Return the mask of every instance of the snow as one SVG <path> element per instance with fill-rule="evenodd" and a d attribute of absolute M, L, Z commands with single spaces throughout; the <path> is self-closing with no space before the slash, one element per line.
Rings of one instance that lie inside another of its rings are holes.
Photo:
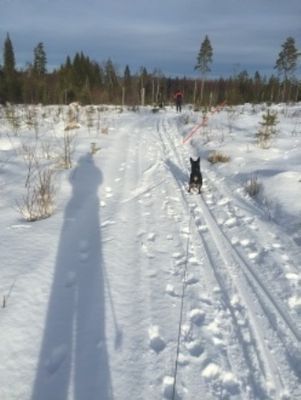
<path fill-rule="evenodd" d="M 268 149 L 259 148 L 255 136 L 267 105 L 245 105 L 227 108 L 208 115 L 208 125 L 195 129 L 203 117 L 187 106 L 180 115 L 171 107 L 154 114 L 148 106 L 136 112 L 116 107 L 18 106 L 14 108 L 15 122 L 5 108 L 0 108 L 0 232 L 1 254 L 0 283 L 0 400 L 10 400 L 211 399 L 301 399 L 301 201 L 301 104 L 271 106 L 278 118 L 277 132 Z M 26 221 L 17 206 L 25 195 L 30 155 L 30 148 L 41 168 L 55 167 L 55 209 L 51 217 L 33 222 Z M 200 157 L 204 182 L 201 195 L 187 193 L 190 157 Z M 62 169 L 62 153 L 66 131 L 72 136 L 72 169 Z M 212 164 L 206 159 L 212 151 L 219 151 L 231 157 L 227 163 Z M 246 191 L 246 183 L 255 176 L 260 187 L 259 193 L 253 198 Z M 29 124 L 28 114 L 35 115 L 35 124 Z"/>

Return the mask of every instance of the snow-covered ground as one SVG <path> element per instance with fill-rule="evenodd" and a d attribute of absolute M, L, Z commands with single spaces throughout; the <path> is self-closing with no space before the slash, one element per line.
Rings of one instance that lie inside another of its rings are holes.
<path fill-rule="evenodd" d="M 0 281 L 0 400 L 53 400 L 262 399 L 301 399 L 301 135 L 301 104 L 273 106 L 278 118 L 277 132 L 268 150 L 258 147 L 255 136 L 267 107 L 246 105 L 209 113 L 207 126 L 200 128 L 189 140 L 185 140 L 202 118 L 187 107 L 180 115 L 171 108 L 154 113 L 147 107 L 136 112 L 110 107 L 80 107 L 71 111 L 66 107 L 17 107 L 13 112 L 0 108 L 0 240 L 1 252 Z M 56 207 L 51 217 L 34 222 L 26 222 L 18 209 L 26 192 L 25 183 L 36 178 L 35 162 L 42 168 L 56 166 Z M 200 156 L 204 182 L 201 195 L 187 193 L 190 158 Z M 58 166 L 57 157 L 63 153 L 65 132 L 70 132 L 74 148 L 72 169 L 64 170 Z M 230 162 L 212 165 L 207 159 L 212 150 L 229 155 Z M 253 177 L 261 190 L 256 197 L 250 197 L 245 188 Z M 72 115 L 77 118 L 77 128 L 64 131 Z M 101 149 L 91 155 L 91 142 Z M 33 172 L 29 174 L 30 160 L 34 160 Z"/>

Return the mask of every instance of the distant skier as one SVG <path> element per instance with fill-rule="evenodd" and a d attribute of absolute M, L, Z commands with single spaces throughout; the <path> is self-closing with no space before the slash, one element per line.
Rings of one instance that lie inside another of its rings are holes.
<path fill-rule="evenodd" d="M 174 97 L 175 98 L 176 106 L 176 111 L 179 112 L 177 111 L 181 112 L 182 107 L 183 93 L 179 90 L 177 90 Z"/>

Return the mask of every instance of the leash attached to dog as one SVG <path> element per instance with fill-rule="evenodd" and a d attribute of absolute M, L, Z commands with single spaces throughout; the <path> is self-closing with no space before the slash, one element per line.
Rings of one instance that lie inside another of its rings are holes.
<path fill-rule="evenodd" d="M 203 116 L 202 121 L 193 128 L 184 139 L 183 138 L 182 144 L 186 144 L 199 129 L 203 127 L 207 126 L 208 120 L 208 116 L 204 115 L 206 116 Z M 212 115 L 222 110 L 226 103 L 226 101 L 223 101 L 223 102 L 211 110 L 209 114 Z"/>
<path fill-rule="evenodd" d="M 188 230 L 188 236 L 186 246 L 186 255 L 183 273 L 183 282 L 181 299 L 180 316 L 178 330 L 177 347 L 175 365 L 173 384 L 172 396 L 172 400 L 175 400 L 176 392 L 177 370 L 178 372 L 178 362 L 180 349 L 180 345 L 182 329 L 183 312 L 184 306 L 184 301 L 186 285 L 187 268 L 188 262 L 188 254 L 190 242 L 191 223 L 192 221 L 192 213 L 190 213 L 189 225 Z"/>

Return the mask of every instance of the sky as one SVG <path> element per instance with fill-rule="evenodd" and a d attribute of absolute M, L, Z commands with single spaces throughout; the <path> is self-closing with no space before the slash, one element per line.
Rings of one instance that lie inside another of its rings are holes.
<path fill-rule="evenodd" d="M 295 0 L 63 0 L 0 0 L 0 63 L 3 63 L 3 44 L 8 32 L 12 41 L 17 65 L 21 68 L 33 60 L 33 50 L 39 42 L 43 42 L 50 70 L 64 63 L 67 56 L 73 57 L 75 53 L 81 51 L 95 61 L 101 63 L 110 58 L 121 73 L 128 64 L 132 73 L 137 72 L 143 65 L 150 72 L 158 70 L 168 76 L 194 76 L 196 60 L 201 44 L 207 34 L 213 49 L 213 59 L 210 76 L 216 77 L 233 75 L 245 70 L 252 74 L 256 71 L 268 76 L 275 72 L 274 66 L 282 45 L 289 36 L 294 37 L 297 49 L 301 49 L 301 0 Z M 300 65 L 296 75 L 301 76 Z"/>

